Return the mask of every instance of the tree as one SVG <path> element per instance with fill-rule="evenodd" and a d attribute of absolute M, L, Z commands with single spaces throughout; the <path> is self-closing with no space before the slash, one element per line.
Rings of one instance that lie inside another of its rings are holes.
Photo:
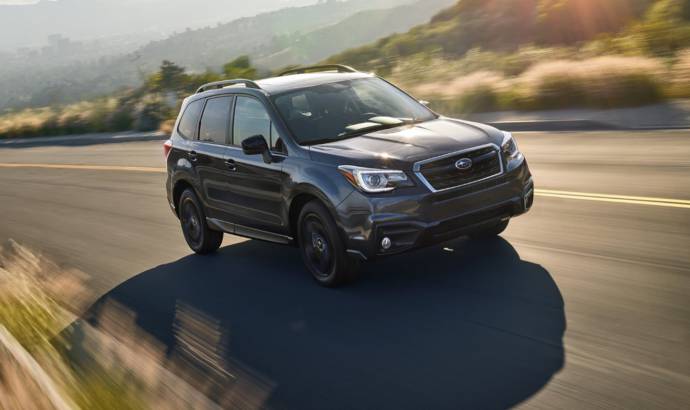
<path fill-rule="evenodd" d="M 647 53 L 663 56 L 675 55 L 679 51 L 690 46 L 690 0 L 659 0 L 650 8 L 645 17 L 644 21 L 632 27 L 630 33 L 642 41 L 642 46 Z"/>
<path fill-rule="evenodd" d="M 246 56 L 241 56 L 223 66 L 223 74 L 228 78 L 239 78 L 248 79 L 252 80 L 257 78 L 257 72 L 256 68 L 252 67 L 251 62 L 249 57 L 245 55 Z"/>
<path fill-rule="evenodd" d="M 150 76 L 147 80 L 147 88 L 155 92 L 178 91 L 184 90 L 186 88 L 188 81 L 188 77 L 185 71 L 185 69 L 168 60 L 164 60 L 162 63 L 158 72 Z"/>

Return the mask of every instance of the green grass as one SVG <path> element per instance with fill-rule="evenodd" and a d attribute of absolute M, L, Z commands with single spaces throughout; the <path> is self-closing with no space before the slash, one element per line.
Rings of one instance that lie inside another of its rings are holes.
<path fill-rule="evenodd" d="M 30 350 L 39 349 L 46 346 L 54 335 L 60 330 L 59 327 L 60 322 L 54 313 L 58 307 L 56 303 L 50 300 L 44 300 L 40 302 L 33 300 L 22 300 L 19 298 L 2 298 L 0 301 L 0 323 L 26 348 Z"/>

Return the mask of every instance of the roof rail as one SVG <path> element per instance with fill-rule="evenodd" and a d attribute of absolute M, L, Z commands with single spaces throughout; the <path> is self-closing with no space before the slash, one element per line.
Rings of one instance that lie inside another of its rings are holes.
<path fill-rule="evenodd" d="M 196 92 L 198 94 L 210 90 L 214 89 L 218 89 L 233 85 L 242 84 L 247 88 L 260 89 L 262 88 L 255 82 L 251 80 L 243 79 L 235 79 L 233 80 L 226 80 L 208 83 L 201 86 Z"/>
<path fill-rule="evenodd" d="M 345 65 L 335 64 L 331 64 L 329 65 L 324 65 L 310 66 L 291 69 L 281 73 L 279 76 L 283 76 L 297 74 L 301 74 L 311 72 L 316 72 L 335 71 L 339 73 L 354 73 L 359 72 L 351 67 Z"/>

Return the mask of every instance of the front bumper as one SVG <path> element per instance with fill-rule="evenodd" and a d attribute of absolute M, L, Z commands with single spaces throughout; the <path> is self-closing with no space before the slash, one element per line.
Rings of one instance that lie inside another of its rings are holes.
<path fill-rule="evenodd" d="M 422 247 L 444 242 L 527 212 L 532 206 L 534 195 L 534 185 L 526 160 L 519 167 L 498 177 L 470 186 L 444 192 L 432 193 L 425 187 L 420 186 L 383 195 L 369 196 L 356 191 L 337 207 L 337 219 L 349 253 L 365 259 L 369 259 L 401 253 Z M 385 251 L 380 243 L 385 237 L 390 238 L 393 245 Z"/>

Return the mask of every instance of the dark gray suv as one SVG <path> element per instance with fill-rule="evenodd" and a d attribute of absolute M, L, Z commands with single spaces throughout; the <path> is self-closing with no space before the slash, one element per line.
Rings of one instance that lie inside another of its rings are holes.
<path fill-rule="evenodd" d="M 506 229 L 510 218 L 527 212 L 532 205 L 534 188 L 529 169 L 512 136 L 489 126 L 443 117 L 383 79 L 343 66 L 323 66 L 293 70 L 280 76 L 259 81 L 231 80 L 203 85 L 196 94 L 185 99 L 171 138 L 164 144 L 168 170 L 167 187 L 169 203 L 180 220 L 185 239 L 194 252 L 205 254 L 219 249 L 224 233 L 299 246 L 307 269 L 320 284 L 332 287 L 356 278 L 361 262 L 447 241 L 460 236 L 483 237 L 496 236 Z"/>

